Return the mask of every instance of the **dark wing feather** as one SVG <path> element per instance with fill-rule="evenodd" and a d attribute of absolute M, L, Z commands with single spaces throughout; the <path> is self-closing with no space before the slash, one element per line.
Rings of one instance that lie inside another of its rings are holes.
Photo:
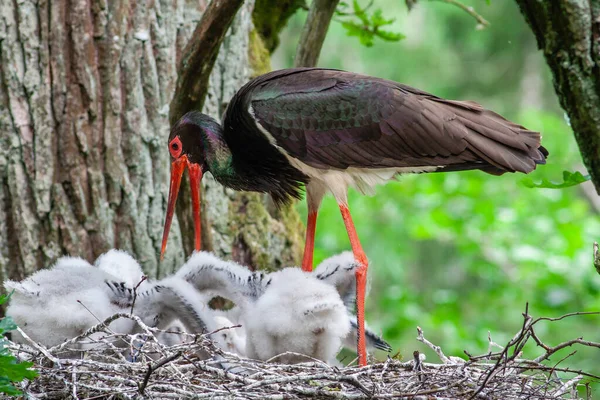
<path fill-rule="evenodd" d="M 279 70 L 256 79 L 247 95 L 254 117 L 289 155 L 313 167 L 345 169 L 349 167 L 370 168 L 435 166 L 443 170 L 481 169 L 490 173 L 499 174 L 509 171 L 530 172 L 539 164 L 544 163 L 547 152 L 540 144 L 540 134 L 513 123 L 473 102 L 445 100 L 414 88 L 390 81 L 336 70 L 314 69 Z"/>

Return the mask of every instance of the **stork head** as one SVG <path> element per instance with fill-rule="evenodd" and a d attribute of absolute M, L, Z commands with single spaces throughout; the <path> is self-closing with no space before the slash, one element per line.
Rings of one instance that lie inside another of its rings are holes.
<path fill-rule="evenodd" d="M 171 157 L 171 174 L 166 217 L 161 248 L 161 259 L 163 258 L 177 198 L 183 173 L 186 168 L 189 170 L 195 231 L 195 250 L 199 251 L 201 247 L 200 204 L 200 183 L 205 172 L 209 170 L 207 161 L 211 158 L 210 143 L 213 137 L 221 137 L 221 127 L 217 121 L 210 117 L 199 112 L 194 111 L 186 114 L 175 124 L 170 133 L 168 141 L 168 146 Z"/>

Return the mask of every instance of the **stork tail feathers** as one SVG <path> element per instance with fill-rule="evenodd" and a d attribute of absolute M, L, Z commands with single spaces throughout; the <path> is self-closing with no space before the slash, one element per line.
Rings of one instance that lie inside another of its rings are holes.
<path fill-rule="evenodd" d="M 545 164 L 548 152 L 541 144 L 541 136 L 539 132 L 529 130 L 522 126 L 508 120 L 496 113 L 486 109 L 473 102 L 443 101 L 442 103 L 452 107 L 452 111 L 456 116 L 456 121 L 467 130 L 464 140 L 468 143 L 468 149 L 479 158 L 490 165 L 479 168 L 488 173 L 499 175 L 505 172 L 517 172 L 528 173 L 534 170 L 538 164 Z M 451 170 L 453 166 L 449 166 L 445 171 Z"/>

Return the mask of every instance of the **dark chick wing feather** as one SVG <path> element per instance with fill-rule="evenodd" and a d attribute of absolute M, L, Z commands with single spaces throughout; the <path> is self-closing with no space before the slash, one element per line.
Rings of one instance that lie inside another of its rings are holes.
<path fill-rule="evenodd" d="M 250 104 L 257 122 L 272 135 L 278 145 L 291 156 L 315 168 L 332 168 L 439 167 L 444 170 L 481 169 L 487 172 L 498 174 L 508 171 L 530 172 L 539 164 L 545 162 L 546 150 L 540 146 L 540 134 L 513 123 L 473 102 L 445 100 L 414 88 L 394 82 L 341 71 L 320 69 L 297 69 L 272 73 L 255 84 L 250 95 Z"/>

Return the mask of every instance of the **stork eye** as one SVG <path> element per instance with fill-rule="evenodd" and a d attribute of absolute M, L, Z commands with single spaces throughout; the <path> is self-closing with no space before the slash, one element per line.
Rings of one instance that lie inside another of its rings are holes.
<path fill-rule="evenodd" d="M 178 158 L 181 156 L 182 150 L 182 144 L 180 138 L 176 136 L 170 143 L 169 145 L 169 149 L 170 153 L 173 158 Z"/>

